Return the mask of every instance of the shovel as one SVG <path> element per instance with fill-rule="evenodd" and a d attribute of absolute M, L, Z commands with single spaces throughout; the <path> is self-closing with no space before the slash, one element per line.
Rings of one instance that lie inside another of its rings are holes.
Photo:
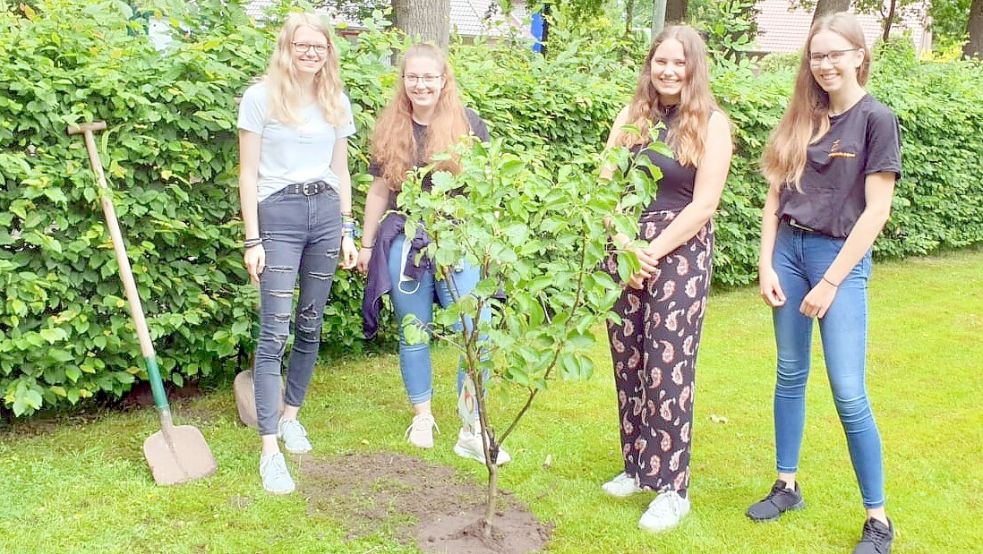
<path fill-rule="evenodd" d="M 217 468 L 216 462 L 201 432 L 193 426 L 174 426 L 159 370 L 154 349 L 152 344 L 116 215 L 94 140 L 94 132 L 106 129 L 106 122 L 98 121 L 67 128 L 69 135 L 83 134 L 91 165 L 101 191 L 101 202 L 107 226 L 112 240 L 121 278 L 140 344 L 154 399 L 160 418 L 161 430 L 148 437 L 144 443 L 144 453 L 156 483 L 162 485 L 179 484 L 211 475 Z"/>

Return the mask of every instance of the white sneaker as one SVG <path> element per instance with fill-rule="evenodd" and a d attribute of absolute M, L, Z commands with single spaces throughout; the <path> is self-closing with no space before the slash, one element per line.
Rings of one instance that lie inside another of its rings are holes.
<path fill-rule="evenodd" d="M 285 459 L 282 453 L 276 452 L 277 453 L 266 455 L 261 455 L 259 467 L 263 485 L 265 490 L 274 494 L 287 494 L 292 493 L 295 489 L 295 485 L 290 475 L 286 465 Z"/>
<path fill-rule="evenodd" d="M 660 494 L 650 504 L 648 508 L 639 521 L 639 527 L 644 530 L 652 532 L 658 532 L 667 530 L 677 526 L 684 517 L 689 513 L 691 505 L 689 499 L 681 497 L 676 491 L 668 491 Z"/>
<path fill-rule="evenodd" d="M 637 484 L 635 479 L 622 472 L 606 483 L 602 484 L 602 489 L 608 494 L 615 497 L 623 498 L 643 491 Z"/>
<path fill-rule="evenodd" d="M 414 416 L 410 426 L 407 429 L 405 435 L 409 443 L 420 448 L 433 448 L 434 444 L 433 433 L 435 427 L 439 433 L 439 429 L 431 413 L 422 413 Z"/>
<path fill-rule="evenodd" d="M 480 432 L 476 433 L 469 432 L 462 428 L 459 433 L 459 439 L 453 449 L 455 453 L 462 457 L 476 460 L 482 463 L 485 463 L 484 451 L 482 438 Z M 511 456 L 500 446 L 496 462 L 496 465 L 503 465 L 511 461 Z"/>
<path fill-rule="evenodd" d="M 277 436 L 284 441 L 285 450 L 290 453 L 295 454 L 302 454 L 312 451 L 312 446 L 308 439 L 306 430 L 302 424 L 296 419 L 285 420 L 281 419 L 278 425 L 278 431 Z"/>

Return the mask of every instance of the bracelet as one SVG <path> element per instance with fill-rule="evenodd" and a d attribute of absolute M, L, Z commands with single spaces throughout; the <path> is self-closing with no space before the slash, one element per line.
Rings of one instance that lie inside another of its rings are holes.
<path fill-rule="evenodd" d="M 366 249 L 371 250 L 374 246 L 375 245 L 371 246 L 360 245 L 360 246 L 362 249 Z"/>
<path fill-rule="evenodd" d="M 831 281 L 824 276 L 823 275 L 822 280 L 826 282 L 835 288 L 838 288 L 839 285 L 836 284 Z"/>
<path fill-rule="evenodd" d="M 349 214 L 342 214 L 342 236 L 348 238 L 354 238 L 355 230 L 356 223 L 353 217 Z"/>
<path fill-rule="evenodd" d="M 245 249 L 249 249 L 263 244 L 263 238 L 253 238 L 244 240 L 243 245 Z"/>

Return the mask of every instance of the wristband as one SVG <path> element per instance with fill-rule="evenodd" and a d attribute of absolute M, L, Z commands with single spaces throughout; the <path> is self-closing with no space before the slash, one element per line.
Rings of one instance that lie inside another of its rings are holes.
<path fill-rule="evenodd" d="M 355 224 L 355 220 L 350 214 L 348 215 L 342 214 L 342 236 L 346 238 L 354 238 Z"/>

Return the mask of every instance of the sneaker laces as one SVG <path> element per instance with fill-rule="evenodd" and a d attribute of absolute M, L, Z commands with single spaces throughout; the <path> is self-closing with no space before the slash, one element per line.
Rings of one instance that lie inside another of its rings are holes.
<path fill-rule="evenodd" d="M 291 419 L 289 420 L 282 420 L 280 424 L 283 430 L 282 434 L 286 434 L 288 431 L 298 433 L 303 437 L 307 437 L 307 432 L 305 427 L 296 419 Z"/>
<path fill-rule="evenodd" d="M 432 414 L 418 414 L 413 417 L 410 425 L 409 425 L 404 434 L 404 438 L 409 436 L 412 432 L 417 430 L 422 431 L 430 428 L 435 429 L 439 434 L 440 430 Z"/>
<path fill-rule="evenodd" d="M 869 518 L 864 524 L 861 542 L 869 542 L 878 545 L 885 543 L 891 538 L 890 528 L 877 520 L 877 523 L 881 523 L 881 526 L 875 525 L 875 518 Z"/>
<path fill-rule="evenodd" d="M 658 495 L 650 504 L 649 509 L 656 508 L 662 505 L 666 505 L 666 507 L 675 513 L 679 513 L 679 505 L 682 498 L 678 493 L 672 492 L 666 492 Z"/>
<path fill-rule="evenodd" d="M 773 486 L 770 492 L 762 501 L 767 501 L 771 500 L 780 495 L 784 493 L 794 493 L 794 491 L 790 489 L 787 489 L 787 485 L 782 482 L 776 482 Z"/>
<path fill-rule="evenodd" d="M 285 475 L 289 475 L 289 472 L 286 466 L 285 458 L 281 455 L 274 455 L 267 460 L 263 468 L 264 472 L 269 473 L 274 477 L 279 477 Z"/>

